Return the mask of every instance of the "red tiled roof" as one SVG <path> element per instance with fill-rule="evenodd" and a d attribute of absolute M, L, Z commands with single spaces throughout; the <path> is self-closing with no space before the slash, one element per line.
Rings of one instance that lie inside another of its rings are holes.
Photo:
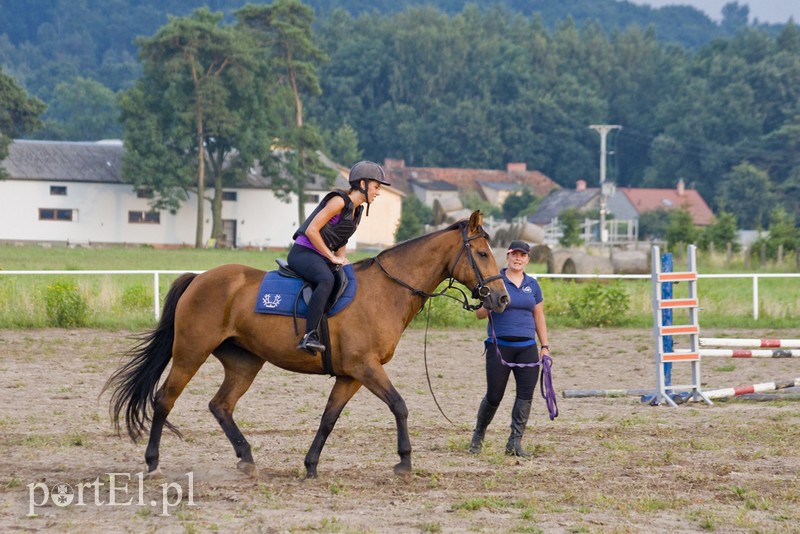
<path fill-rule="evenodd" d="M 532 171 L 524 170 L 524 164 L 509 164 L 511 171 L 502 170 L 452 168 L 406 167 L 401 160 L 386 160 L 384 168 L 387 177 L 393 186 L 408 192 L 409 188 L 409 180 L 426 181 L 443 181 L 456 186 L 461 191 L 477 191 L 479 187 L 477 182 L 499 182 L 519 184 L 529 187 L 532 193 L 540 197 L 546 196 L 551 190 L 561 188 L 554 181 L 539 171 Z"/>
<path fill-rule="evenodd" d="M 686 207 L 696 225 L 709 225 L 713 223 L 714 214 L 700 194 L 695 189 L 684 189 L 681 195 L 678 189 L 619 188 L 625 195 L 639 214 L 660 209 L 676 209 L 682 207 Z"/>

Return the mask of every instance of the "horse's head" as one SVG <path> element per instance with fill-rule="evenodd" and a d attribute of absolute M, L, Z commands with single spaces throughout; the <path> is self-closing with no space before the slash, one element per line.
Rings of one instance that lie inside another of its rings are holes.
<path fill-rule="evenodd" d="M 480 211 L 474 211 L 470 217 L 469 221 L 462 226 L 462 249 L 458 254 L 455 264 L 450 268 L 451 276 L 472 290 L 473 298 L 479 299 L 485 308 L 491 311 L 499 313 L 505 309 L 509 302 L 509 297 L 490 246 L 488 235 L 482 226 L 483 218 Z"/>

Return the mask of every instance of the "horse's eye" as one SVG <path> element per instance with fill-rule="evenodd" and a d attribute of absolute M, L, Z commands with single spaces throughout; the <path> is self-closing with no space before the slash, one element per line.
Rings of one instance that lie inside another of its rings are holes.
<path fill-rule="evenodd" d="M 479 251 L 478 254 L 481 258 L 486 258 L 488 257 L 488 253 L 484 251 Z"/>

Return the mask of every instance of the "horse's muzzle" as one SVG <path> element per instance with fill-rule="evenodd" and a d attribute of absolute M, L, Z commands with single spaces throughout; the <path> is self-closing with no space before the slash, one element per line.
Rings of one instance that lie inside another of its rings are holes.
<path fill-rule="evenodd" d="M 504 311 L 508 305 L 510 301 L 509 296 L 505 293 L 501 295 L 494 294 L 490 294 L 486 299 L 482 299 L 483 307 L 495 313 L 500 313 Z"/>

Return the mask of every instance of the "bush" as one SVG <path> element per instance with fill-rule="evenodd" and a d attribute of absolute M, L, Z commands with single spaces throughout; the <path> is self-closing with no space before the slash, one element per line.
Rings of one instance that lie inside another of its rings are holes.
<path fill-rule="evenodd" d="M 153 291 L 141 283 L 135 285 L 124 288 L 121 301 L 124 308 L 131 309 L 141 309 L 150 307 L 153 303 Z"/>
<path fill-rule="evenodd" d="M 61 281 L 55 283 L 47 286 L 46 293 L 46 307 L 47 315 L 50 326 L 59 327 L 72 327 L 83 326 L 87 325 L 88 309 L 87 303 L 81 295 L 80 295 L 76 286 L 73 282 Z"/>
<path fill-rule="evenodd" d="M 604 285 L 597 281 L 595 281 L 582 287 L 577 296 L 570 304 L 571 313 L 583 324 L 589 326 L 615 326 L 623 323 L 629 308 L 629 298 L 624 288 L 618 283 Z"/>

